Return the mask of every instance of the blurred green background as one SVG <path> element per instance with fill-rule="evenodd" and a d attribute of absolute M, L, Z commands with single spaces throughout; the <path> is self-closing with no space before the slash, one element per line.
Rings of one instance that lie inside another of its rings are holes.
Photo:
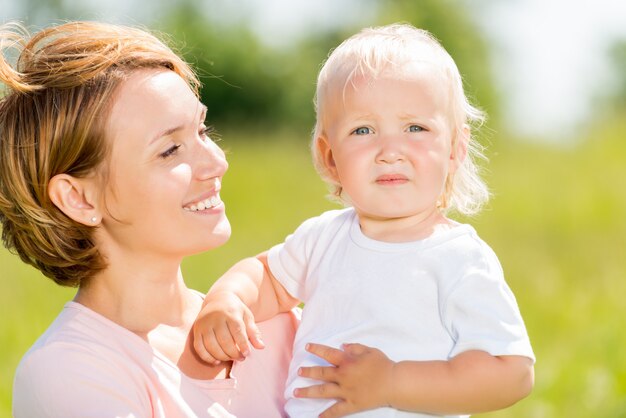
<path fill-rule="evenodd" d="M 33 29 L 75 17 L 145 25 L 170 35 L 172 44 L 197 68 L 204 84 L 202 96 L 209 109 L 209 119 L 223 138 L 219 144 L 227 150 L 231 168 L 224 181 L 223 194 L 234 235 L 224 247 L 187 259 L 183 268 L 189 285 L 203 292 L 236 260 L 260 251 L 281 240 L 304 219 L 336 206 L 324 198 L 326 189 L 313 170 L 308 151 L 309 136 L 314 119 L 312 104 L 316 73 L 331 48 L 363 26 L 403 21 L 431 30 L 454 57 L 465 78 L 467 91 L 491 116 L 478 138 L 486 145 L 489 162 L 484 172 L 495 198 L 481 215 L 469 220 L 499 256 L 523 314 L 537 356 L 535 388 L 531 396 L 509 409 L 476 416 L 529 418 L 568 417 L 626 417 L 626 305 L 622 300 L 626 293 L 626 217 L 626 195 L 623 184 L 626 173 L 626 41 L 616 38 L 607 51 L 615 77 L 611 89 L 598 90 L 593 107 L 570 133 L 557 139 L 522 135 L 508 126 L 503 110 L 507 93 L 497 84 L 490 59 L 495 47 L 476 22 L 467 4 L 484 5 L 489 1 L 419 0 L 365 0 L 345 12 L 345 22 L 311 30 L 290 42 L 267 42 L 253 29 L 255 17 L 248 0 L 238 2 L 187 0 L 147 7 L 136 4 L 138 18 L 126 10 L 118 15 L 102 15 L 95 3 L 64 0 L 25 0 L 5 8 L 4 20 L 18 19 Z M 0 416 L 10 416 L 12 378 L 19 359 L 74 294 L 74 290 L 60 288 L 1 247 L 0 256 Z M 237 16 L 232 13 L 238 6 L 244 11 Z"/>

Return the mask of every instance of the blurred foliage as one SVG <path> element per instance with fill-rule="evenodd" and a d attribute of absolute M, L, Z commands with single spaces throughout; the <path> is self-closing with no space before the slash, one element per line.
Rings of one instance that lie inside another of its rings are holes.
<path fill-rule="evenodd" d="M 311 48 L 282 51 L 274 50 L 261 43 L 249 29 L 244 26 L 212 25 L 197 17 L 201 12 L 194 3 L 187 3 L 183 6 L 176 8 L 162 24 L 162 31 L 172 35 L 174 45 L 181 44 L 180 53 L 197 69 L 203 85 L 201 93 L 203 102 L 209 107 L 209 121 L 219 126 L 241 126 L 249 128 L 303 124 L 312 126 L 313 112 L 311 104 L 314 88 L 314 79 L 318 61 L 322 59 L 321 51 Z"/>
<path fill-rule="evenodd" d="M 609 94 L 609 101 L 613 106 L 624 114 L 626 111 L 626 40 L 622 40 L 614 43 L 610 49 L 610 54 L 611 62 L 615 79 L 614 85 L 612 90 Z"/>
<path fill-rule="evenodd" d="M 594 93 L 594 105 L 586 123 L 586 131 L 594 134 L 587 140 L 603 140 L 603 134 L 605 130 L 605 126 L 613 127 L 618 126 L 622 128 L 622 137 L 626 137 L 626 39 L 616 39 L 612 43 L 606 50 L 608 55 L 611 75 L 608 82 L 604 86 Z"/>

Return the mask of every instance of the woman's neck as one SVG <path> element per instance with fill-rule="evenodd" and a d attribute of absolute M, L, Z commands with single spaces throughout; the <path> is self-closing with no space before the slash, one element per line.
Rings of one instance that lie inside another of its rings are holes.
<path fill-rule="evenodd" d="M 125 263 L 110 262 L 108 268 L 90 279 L 88 283 L 79 289 L 74 301 L 82 304 L 140 336 L 144 336 L 159 325 L 182 326 L 190 312 L 195 310 L 200 297 L 186 287 L 180 269 L 180 263 L 153 263 L 138 258 Z"/>

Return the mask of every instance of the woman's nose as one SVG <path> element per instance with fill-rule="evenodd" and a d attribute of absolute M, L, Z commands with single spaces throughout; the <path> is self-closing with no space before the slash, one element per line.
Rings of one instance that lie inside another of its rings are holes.
<path fill-rule="evenodd" d="M 200 180 L 205 180 L 223 176 L 228 169 L 228 165 L 223 150 L 212 141 L 207 139 L 201 144 L 195 152 L 196 155 L 194 157 L 197 161 L 195 169 L 195 177 Z"/>

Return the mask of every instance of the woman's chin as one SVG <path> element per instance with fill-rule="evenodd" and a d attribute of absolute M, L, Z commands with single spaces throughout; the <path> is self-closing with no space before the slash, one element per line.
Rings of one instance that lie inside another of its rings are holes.
<path fill-rule="evenodd" d="M 230 239 L 231 233 L 231 226 L 227 218 L 225 217 L 210 233 L 210 239 L 208 243 L 208 247 L 204 251 L 219 247 L 223 245 Z"/>

